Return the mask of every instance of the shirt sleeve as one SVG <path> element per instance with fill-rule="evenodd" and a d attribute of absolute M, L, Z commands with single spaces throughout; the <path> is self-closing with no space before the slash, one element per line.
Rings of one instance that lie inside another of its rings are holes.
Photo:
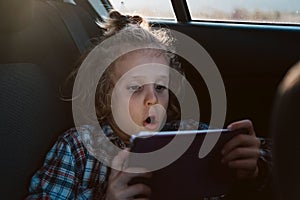
<path fill-rule="evenodd" d="M 74 191 L 76 186 L 78 182 L 76 175 L 75 164 L 75 159 L 70 147 L 64 140 L 60 139 L 52 148 L 47 155 L 43 167 L 39 170 L 38 170 L 32 178 L 31 183 L 29 190 L 30 194 L 31 195 L 26 198 L 29 199 L 74 199 L 75 195 Z"/>
<path fill-rule="evenodd" d="M 25 199 L 56 199 L 60 200 L 65 199 L 91 199 L 95 192 L 94 188 L 89 188 L 81 185 L 81 179 L 83 175 L 86 157 L 85 153 L 82 148 L 74 143 L 73 145 L 66 141 L 62 136 L 55 144 L 52 148 L 47 155 L 44 163 L 42 168 L 36 172 L 32 178 L 29 190 L 29 196 Z M 101 199 L 101 195 L 97 194 L 98 197 Z"/>
<path fill-rule="evenodd" d="M 258 190 L 262 190 L 270 184 L 271 184 L 272 180 L 272 167 L 273 169 L 272 162 L 272 143 L 271 139 L 263 138 L 259 138 L 261 143 L 260 148 L 260 156 L 258 162 L 259 172 L 257 180 L 258 184 Z"/>

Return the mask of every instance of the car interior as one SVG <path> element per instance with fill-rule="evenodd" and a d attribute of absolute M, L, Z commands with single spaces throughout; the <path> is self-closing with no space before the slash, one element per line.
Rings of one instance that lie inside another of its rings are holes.
<path fill-rule="evenodd" d="M 62 99 L 60 90 L 67 77 L 80 62 L 84 56 L 97 42 L 103 31 L 98 25 L 108 14 L 113 7 L 111 3 L 107 0 L 90 1 L 86 0 L 65 1 L 61 0 L 2 0 L 0 4 L 0 100 L 0 158 L 1 162 L 0 169 L 1 178 L 0 199 L 24 199 L 28 193 L 30 179 L 35 171 L 42 165 L 45 155 L 59 135 L 74 125 L 71 102 Z M 278 85 L 288 70 L 300 60 L 299 48 L 300 44 L 300 24 L 269 23 L 252 23 L 200 20 L 193 20 L 185 0 L 170 0 L 176 20 L 170 20 L 153 18 L 149 19 L 151 26 L 164 27 L 184 33 L 199 43 L 209 54 L 217 66 L 225 85 L 227 101 L 226 125 L 234 120 L 247 118 L 251 119 L 255 127 L 257 135 L 263 137 L 270 137 L 270 119 L 272 112 L 272 108 Z M 197 95 L 201 112 L 200 120 L 208 123 L 211 116 L 211 101 L 207 87 L 201 76 L 188 61 L 181 59 L 182 63 L 186 69 L 185 74 Z M 248 199 L 273 199 L 271 187 L 266 191 L 253 195 Z M 66 93 L 71 94 L 73 89 L 70 85 Z"/>

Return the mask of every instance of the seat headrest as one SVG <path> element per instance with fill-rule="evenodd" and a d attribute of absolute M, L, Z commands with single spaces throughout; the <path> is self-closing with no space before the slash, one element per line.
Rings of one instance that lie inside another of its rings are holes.
<path fill-rule="evenodd" d="M 18 31 L 24 28 L 30 24 L 31 23 L 32 13 L 32 0 L 1 0 L 0 3 L 0 32 L 13 32 Z"/>

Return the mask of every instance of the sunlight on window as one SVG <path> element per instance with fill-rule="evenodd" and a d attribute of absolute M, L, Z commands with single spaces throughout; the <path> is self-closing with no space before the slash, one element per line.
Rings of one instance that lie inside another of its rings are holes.
<path fill-rule="evenodd" d="M 175 20 L 175 17 L 172 6 L 170 0 L 110 0 L 111 3 L 114 8 L 123 14 L 138 14 L 144 17 L 149 18 L 154 18 L 171 19 Z"/>
<path fill-rule="evenodd" d="M 300 23 L 300 0 L 187 0 L 188 6 L 190 10 L 192 19 L 197 20 L 217 20 L 224 21 L 228 20 L 233 21 L 260 22 L 273 23 L 287 23 L 291 24 L 296 23 Z"/>

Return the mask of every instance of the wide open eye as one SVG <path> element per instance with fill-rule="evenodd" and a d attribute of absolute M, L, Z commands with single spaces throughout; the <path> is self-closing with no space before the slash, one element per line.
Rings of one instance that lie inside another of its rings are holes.
<path fill-rule="evenodd" d="M 143 88 L 143 86 L 139 85 L 129 85 L 128 87 L 127 85 L 127 90 L 131 92 L 137 92 L 142 90 Z"/>
<path fill-rule="evenodd" d="M 165 90 L 166 88 L 167 90 L 167 87 L 163 85 L 159 84 L 155 84 L 155 90 L 159 92 L 161 92 Z"/>

